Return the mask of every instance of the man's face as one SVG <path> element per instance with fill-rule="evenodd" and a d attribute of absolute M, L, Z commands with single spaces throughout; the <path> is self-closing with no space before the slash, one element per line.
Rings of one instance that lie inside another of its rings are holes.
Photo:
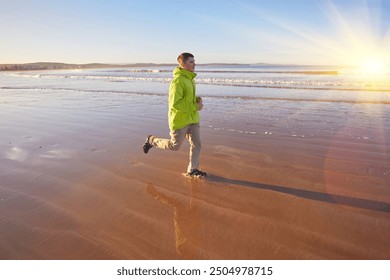
<path fill-rule="evenodd" d="M 195 70 L 195 65 L 196 67 L 195 60 L 193 57 L 191 57 L 187 59 L 186 62 L 183 63 L 182 68 L 189 71 L 194 72 Z"/>

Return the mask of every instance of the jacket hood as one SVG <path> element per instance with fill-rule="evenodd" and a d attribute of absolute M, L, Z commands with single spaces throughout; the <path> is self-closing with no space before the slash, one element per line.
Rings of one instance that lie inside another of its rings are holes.
<path fill-rule="evenodd" d="M 181 67 L 176 67 L 173 71 L 173 76 L 175 77 L 179 76 L 183 76 L 191 80 L 195 78 L 197 75 L 196 73 L 180 68 Z"/>

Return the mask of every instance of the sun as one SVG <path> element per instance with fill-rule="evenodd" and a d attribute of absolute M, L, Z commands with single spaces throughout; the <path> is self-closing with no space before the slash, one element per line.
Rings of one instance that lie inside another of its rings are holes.
<path fill-rule="evenodd" d="M 366 74 L 385 74 L 389 72 L 389 65 L 385 58 L 377 57 L 369 57 L 362 60 L 361 61 L 358 66 L 359 68 L 359 72 Z"/>

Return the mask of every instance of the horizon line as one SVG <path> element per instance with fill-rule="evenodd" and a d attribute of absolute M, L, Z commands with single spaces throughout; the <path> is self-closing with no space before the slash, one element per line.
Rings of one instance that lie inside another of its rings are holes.
<path fill-rule="evenodd" d="M 147 62 L 125 63 L 106 63 L 102 62 L 80 63 L 71 63 L 61 62 L 41 61 L 39 62 L 13 63 L 0 63 L 1 66 L 14 66 L 16 65 L 21 66 L 36 65 L 40 65 L 44 66 L 45 65 L 80 66 L 97 65 L 104 66 L 127 67 L 136 66 L 140 67 L 145 66 L 174 66 L 178 63 L 163 63 Z M 221 62 L 206 62 L 204 63 L 198 63 L 197 66 L 222 65 L 244 65 L 248 66 L 255 65 L 281 66 L 312 66 L 335 67 L 359 67 L 356 65 L 328 64 L 314 64 L 282 63 L 271 63 L 259 62 L 253 63 Z"/>

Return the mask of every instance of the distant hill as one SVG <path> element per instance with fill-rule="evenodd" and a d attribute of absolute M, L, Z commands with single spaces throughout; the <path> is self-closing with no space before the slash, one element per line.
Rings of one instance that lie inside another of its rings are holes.
<path fill-rule="evenodd" d="M 15 64 L 0 64 L 0 71 L 12 71 L 35 70 L 43 70 L 66 69 L 80 69 L 103 68 L 113 68 L 134 67 L 140 67 L 163 66 L 174 66 L 174 64 L 160 64 L 146 63 L 124 64 L 108 64 L 100 63 L 78 64 L 70 64 L 54 62 L 35 62 L 37 63 Z"/>
<path fill-rule="evenodd" d="M 0 64 L 0 71 L 13 71 L 36 70 L 43 70 L 66 69 L 83 69 L 106 68 L 115 68 L 138 67 L 144 67 L 167 66 L 175 66 L 178 64 L 166 64 L 146 63 L 124 64 L 108 64 L 100 63 L 78 64 L 70 64 L 55 62 L 35 62 L 37 63 L 15 64 Z M 198 64 L 198 66 L 238 66 L 242 65 L 247 66 L 251 64 L 226 63 L 205 63 L 203 64 Z M 260 63 L 258 64 L 252 64 L 255 65 L 267 65 L 269 64 Z"/>

